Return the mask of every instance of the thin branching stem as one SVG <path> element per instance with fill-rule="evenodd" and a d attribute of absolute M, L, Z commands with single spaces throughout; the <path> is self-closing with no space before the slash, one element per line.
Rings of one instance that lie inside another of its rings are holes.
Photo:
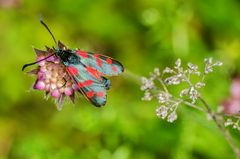
<path fill-rule="evenodd" d="M 206 102 L 203 98 L 199 97 L 200 100 L 206 108 L 208 113 L 211 117 L 219 129 L 225 137 L 227 141 L 233 150 L 236 155 L 237 158 L 240 159 L 240 150 L 233 140 L 231 136 L 224 126 L 222 124 L 218 119 L 215 114 L 212 110 L 211 108 Z"/>
<path fill-rule="evenodd" d="M 202 108 L 201 107 L 191 103 L 185 100 L 184 100 L 177 98 L 176 99 L 183 102 L 180 103 L 183 103 L 187 106 L 194 108 L 205 113 L 207 113 L 207 111 Z"/>
<path fill-rule="evenodd" d="M 142 84 L 141 88 L 145 93 L 144 100 L 150 100 L 153 98 L 157 98 L 160 106 L 157 110 L 157 115 L 163 119 L 167 118 L 168 122 L 172 122 L 177 119 L 176 110 L 180 104 L 185 104 L 185 105 L 196 109 L 203 112 L 211 117 L 211 118 L 225 137 L 228 143 L 233 150 L 237 158 L 240 159 L 240 150 L 237 144 L 236 144 L 223 124 L 224 119 L 223 117 L 227 114 L 219 114 L 218 112 L 214 112 L 211 108 L 200 95 L 200 89 L 205 85 L 204 81 L 206 75 L 212 72 L 215 66 L 220 66 L 223 64 L 220 62 L 215 62 L 214 65 L 211 58 L 205 60 L 205 68 L 201 78 L 199 82 L 195 84 L 191 82 L 191 75 L 197 74 L 199 77 L 201 73 L 198 70 L 198 66 L 194 65 L 190 63 L 188 65 L 188 69 L 184 70 L 181 64 L 181 60 L 179 59 L 177 60 L 173 69 L 166 67 L 163 71 L 160 77 L 159 69 L 154 69 L 155 74 L 150 73 L 151 77 L 149 78 L 142 78 Z M 177 97 L 169 92 L 168 85 L 177 85 L 183 83 L 181 82 L 185 82 L 188 84 L 188 88 L 183 89 L 180 93 L 180 97 Z M 204 107 L 195 104 L 196 100 L 200 100 Z M 155 85 L 154 80 L 156 80 L 161 84 L 161 88 Z M 165 73 L 169 73 L 170 77 L 168 76 L 164 81 L 163 75 Z M 238 125 L 240 121 L 240 117 L 236 117 L 237 120 L 236 123 Z M 187 99 L 182 98 L 183 96 L 187 96 Z M 199 85 L 197 84 L 202 83 Z M 171 109 L 174 108 L 174 110 Z"/>
<path fill-rule="evenodd" d="M 165 92 L 169 94 L 168 90 L 166 86 L 162 80 L 161 78 L 157 78 L 158 82 L 159 81 L 163 88 Z"/>

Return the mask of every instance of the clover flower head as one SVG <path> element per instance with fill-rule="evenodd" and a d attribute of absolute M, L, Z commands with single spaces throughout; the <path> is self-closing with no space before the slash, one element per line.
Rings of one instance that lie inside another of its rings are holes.
<path fill-rule="evenodd" d="M 58 57 L 54 55 L 38 63 L 38 67 L 28 72 L 28 74 L 34 74 L 38 77 L 37 78 L 33 86 L 33 89 L 44 91 L 45 91 L 46 97 L 50 96 L 54 98 L 57 106 L 57 110 L 61 110 L 65 97 L 70 97 L 71 101 L 74 102 L 74 97 L 75 91 L 78 91 L 78 86 L 73 82 L 71 78 L 67 73 L 64 65 L 63 65 Z M 35 50 L 37 56 L 37 60 L 40 60 L 47 57 L 54 53 L 54 49 L 53 49 L 46 47 L 46 50 L 44 51 L 38 49 L 34 49 L 34 52 Z M 62 49 L 66 49 L 66 47 L 61 45 L 61 43 L 59 44 Z"/>

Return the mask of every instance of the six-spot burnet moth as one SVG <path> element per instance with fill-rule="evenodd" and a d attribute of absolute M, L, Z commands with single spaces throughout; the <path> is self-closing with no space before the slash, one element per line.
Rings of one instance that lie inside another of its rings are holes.
<path fill-rule="evenodd" d="M 57 103 L 58 109 L 61 109 L 63 103 L 64 97 L 69 96 L 72 101 L 74 101 L 74 94 L 76 91 L 79 92 L 94 105 L 98 107 L 102 106 L 106 104 L 107 96 L 106 90 L 110 89 L 110 80 L 105 77 L 108 76 L 116 76 L 123 72 L 124 68 L 122 64 L 112 58 L 107 56 L 84 51 L 76 49 L 77 50 L 69 49 L 63 44 L 59 41 L 57 43 L 55 38 L 50 30 L 46 24 L 42 20 L 42 18 L 39 19 L 41 23 L 48 31 L 51 35 L 56 45 L 56 49 L 46 47 L 46 52 L 38 49 L 34 49 L 37 55 L 37 61 L 32 63 L 26 64 L 22 67 L 22 70 L 31 65 L 38 64 L 38 68 L 30 71 L 28 73 L 37 75 L 37 79 L 33 87 L 35 89 L 42 90 L 46 91 L 46 95 L 50 94 L 51 96 L 55 98 Z"/>

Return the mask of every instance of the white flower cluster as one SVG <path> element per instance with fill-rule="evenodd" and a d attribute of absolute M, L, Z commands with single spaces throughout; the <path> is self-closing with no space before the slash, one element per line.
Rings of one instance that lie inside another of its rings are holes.
<path fill-rule="evenodd" d="M 155 85 L 154 86 L 154 82 L 153 80 L 155 79 L 151 78 L 147 79 L 146 77 L 142 77 L 141 82 L 142 80 L 142 84 L 141 89 L 143 91 L 145 91 L 144 96 L 142 99 L 143 100 L 149 101 L 152 99 L 151 92 L 150 94 L 149 90 L 153 89 Z"/>
<path fill-rule="evenodd" d="M 142 77 L 142 81 L 141 90 L 144 91 L 144 96 L 141 100 L 149 101 L 155 98 L 159 102 L 159 106 L 156 110 L 156 115 L 160 118 L 165 119 L 169 122 L 173 122 L 177 119 L 177 115 L 176 111 L 178 107 L 181 103 L 188 102 L 193 105 L 200 96 L 200 89 L 205 86 L 204 79 L 207 74 L 213 71 L 214 66 L 221 66 L 222 64 L 221 62 L 217 62 L 213 63 L 211 58 L 203 60 L 205 61 L 205 67 L 203 73 L 199 72 L 198 66 L 188 62 L 186 70 L 183 68 L 180 59 L 177 59 L 173 68 L 166 67 L 161 73 L 158 68 L 154 69 L 153 73 L 150 73 L 150 78 Z M 178 85 L 182 83 L 187 83 L 187 88 L 182 89 L 179 94 L 179 98 L 170 93 L 167 86 L 174 85 Z M 199 81 L 194 83 L 190 80 L 193 75 L 199 76 Z"/>
<path fill-rule="evenodd" d="M 213 71 L 213 67 L 216 66 L 221 66 L 224 64 L 222 62 L 218 61 L 214 63 L 213 64 L 212 58 L 207 58 L 203 61 L 205 62 L 205 67 L 204 74 L 207 74 Z"/>
<path fill-rule="evenodd" d="M 239 117 L 235 119 L 229 118 L 227 119 L 225 123 L 224 122 L 225 127 L 231 126 L 233 129 L 238 129 L 236 130 L 240 131 L 240 127 L 239 122 L 240 122 L 240 118 Z"/>
<path fill-rule="evenodd" d="M 166 106 L 162 105 L 156 109 L 156 115 L 160 118 L 165 119 L 167 116 L 167 121 L 172 123 L 173 122 L 177 119 L 177 115 L 176 110 L 171 110 L 173 109 Z"/>

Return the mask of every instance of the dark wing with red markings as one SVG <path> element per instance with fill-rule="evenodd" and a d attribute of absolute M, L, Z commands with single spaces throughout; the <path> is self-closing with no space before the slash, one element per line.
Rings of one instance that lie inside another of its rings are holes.
<path fill-rule="evenodd" d="M 79 89 L 84 96 L 93 104 L 98 107 L 102 106 L 106 104 L 106 97 L 107 99 L 106 89 L 103 83 L 102 78 L 99 74 L 97 70 L 96 70 L 91 67 L 87 66 L 83 64 L 70 64 L 66 69 L 69 75 L 75 80 L 79 87 Z"/>
<path fill-rule="evenodd" d="M 108 76 L 114 76 L 118 75 L 124 71 L 124 69 L 123 65 L 119 62 L 115 60 L 110 57 L 98 54 L 95 54 L 90 52 L 86 52 L 79 50 L 75 50 L 76 54 L 81 58 L 81 62 L 86 65 L 91 67 L 97 70 L 100 74 Z"/>

